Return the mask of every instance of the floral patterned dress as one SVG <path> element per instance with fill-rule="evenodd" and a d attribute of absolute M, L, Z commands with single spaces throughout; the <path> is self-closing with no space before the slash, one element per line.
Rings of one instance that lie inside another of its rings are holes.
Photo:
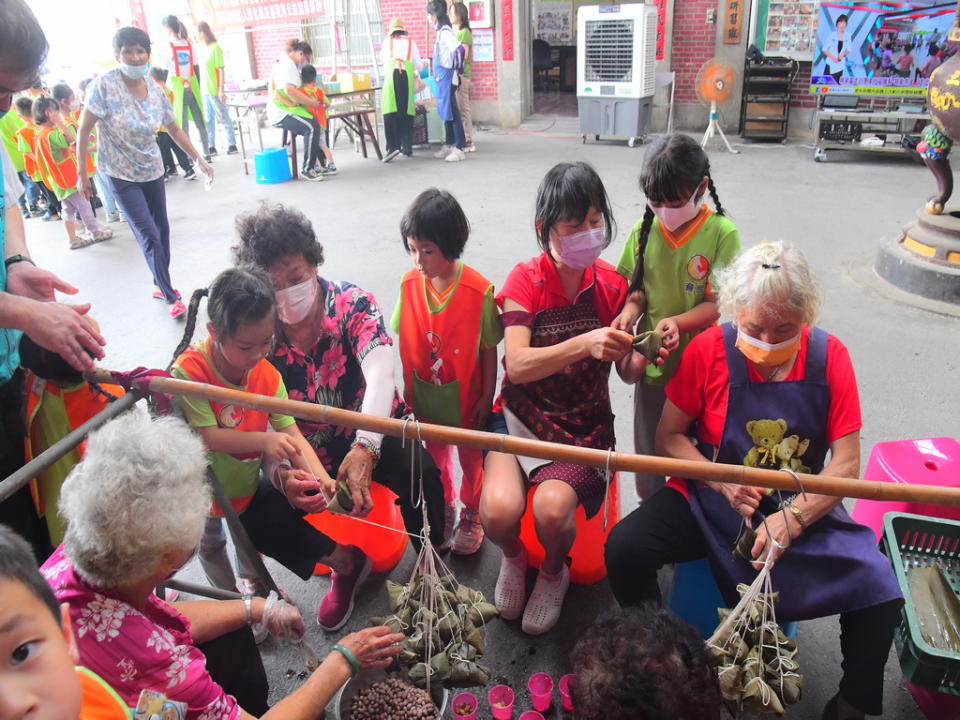
<path fill-rule="evenodd" d="M 268 358 L 280 373 L 290 399 L 315 403 L 357 412 L 361 411 L 366 385 L 360 365 L 367 353 L 381 345 L 391 346 L 393 342 L 386 330 L 382 314 L 373 295 L 347 282 L 331 282 L 317 277 L 324 293 L 325 310 L 318 340 L 308 354 L 298 350 L 280 331 L 273 354 Z M 333 474 L 349 450 L 355 434 L 353 429 L 300 419 L 298 425 L 329 473 Z M 395 394 L 392 417 L 401 417 L 408 411 L 405 405 Z"/>
<path fill-rule="evenodd" d="M 143 689 L 155 690 L 169 699 L 187 704 L 187 720 L 234 720 L 243 714 L 236 700 L 225 692 L 209 675 L 203 653 L 193 644 L 189 621 L 169 605 L 152 594 L 145 609 L 137 609 L 110 591 L 96 589 L 79 577 L 61 545 L 40 568 L 59 601 L 69 603 L 71 621 L 82 665 L 95 673 L 116 691 L 128 706 L 135 707 Z"/>

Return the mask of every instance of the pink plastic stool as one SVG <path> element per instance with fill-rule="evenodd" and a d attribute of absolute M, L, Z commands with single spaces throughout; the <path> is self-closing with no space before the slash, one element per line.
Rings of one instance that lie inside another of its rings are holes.
<path fill-rule="evenodd" d="M 960 441 L 952 438 L 938 438 L 907 440 L 877 443 L 871 452 L 864 474 L 863 480 L 944 486 L 960 486 Z M 855 504 L 851 517 L 858 522 L 874 530 L 878 543 L 883 533 L 883 516 L 889 512 L 906 512 L 960 521 L 960 507 L 908 503 L 875 501 L 859 499 Z"/>
<path fill-rule="evenodd" d="M 960 486 L 960 443 L 957 439 L 942 437 L 877 443 L 871 452 L 864 475 L 864 480 L 945 486 Z M 907 512 L 960 521 L 960 507 L 900 502 L 886 502 L 857 499 L 852 514 L 853 519 L 874 530 L 878 543 L 883 533 L 883 516 L 889 512 Z M 926 690 L 906 681 L 907 688 L 928 720 L 957 720 L 960 716 L 960 697 Z"/>

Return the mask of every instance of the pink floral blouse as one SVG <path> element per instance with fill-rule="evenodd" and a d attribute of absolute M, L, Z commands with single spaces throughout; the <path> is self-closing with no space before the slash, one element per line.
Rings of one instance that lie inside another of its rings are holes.
<path fill-rule="evenodd" d="M 61 545 L 41 567 L 41 572 L 51 586 L 58 600 L 69 604 L 71 621 L 79 652 L 81 664 L 97 674 L 118 693 L 130 707 L 135 707 L 142 690 L 149 689 L 162 693 L 169 699 L 188 704 L 187 720 L 233 720 L 241 716 L 241 710 L 234 698 L 226 693 L 208 674 L 204 655 L 193 644 L 188 620 L 169 605 L 151 594 L 147 607 L 141 611 L 108 592 L 96 590 L 79 577 Z"/>

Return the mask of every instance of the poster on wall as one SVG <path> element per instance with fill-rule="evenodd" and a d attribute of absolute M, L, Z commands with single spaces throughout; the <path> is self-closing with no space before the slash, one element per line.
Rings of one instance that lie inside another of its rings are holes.
<path fill-rule="evenodd" d="M 764 31 L 764 37 L 758 39 L 757 45 L 765 54 L 788 57 L 796 60 L 809 61 L 813 59 L 814 38 L 816 15 L 820 3 L 815 0 L 771 0 L 768 5 L 766 19 L 762 24 Z"/>
<path fill-rule="evenodd" d="M 946 44 L 956 11 L 956 3 L 948 4 L 934 0 L 913 0 L 909 3 L 891 2 L 852 2 L 844 4 L 825 2 L 821 5 L 816 30 L 810 92 L 870 95 L 925 96 L 929 75 L 948 57 L 957 51 L 955 46 Z"/>
<path fill-rule="evenodd" d="M 552 45 L 563 45 L 571 43 L 573 35 L 573 8 L 571 0 L 537 0 L 533 7 L 533 29 L 534 37 L 545 41 Z"/>
<path fill-rule="evenodd" d="M 495 60 L 494 41 L 494 33 L 493 29 L 477 29 L 472 32 L 474 44 L 472 62 L 491 62 Z"/>
<path fill-rule="evenodd" d="M 666 22 L 667 0 L 656 0 L 657 14 L 656 60 L 660 61 L 664 60 L 665 54 L 666 32 Z"/>

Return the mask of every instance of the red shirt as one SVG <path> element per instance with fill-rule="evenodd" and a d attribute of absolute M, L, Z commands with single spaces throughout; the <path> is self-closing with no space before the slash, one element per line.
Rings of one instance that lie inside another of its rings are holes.
<path fill-rule="evenodd" d="M 667 398 L 684 413 L 697 419 L 697 436 L 700 441 L 716 446 L 720 443 L 727 411 L 729 376 L 721 326 L 717 326 L 704 331 L 693 339 L 684 352 L 676 372 L 665 388 Z M 855 373 L 848 351 L 839 339 L 829 334 L 827 342 L 825 375 L 830 394 L 830 401 L 827 418 L 826 439 L 830 443 L 863 427 Z M 809 334 L 809 328 L 803 327 L 800 348 L 795 362 L 785 381 L 803 380 L 805 376 Z M 686 481 L 671 478 L 668 485 L 686 495 Z M 752 363 L 748 363 L 748 377 L 751 382 L 764 382 Z"/>
<path fill-rule="evenodd" d="M 548 253 L 543 253 L 528 261 L 517 264 L 508 275 L 496 300 L 502 310 L 505 298 L 509 298 L 534 315 L 544 310 L 572 305 L 566 295 L 555 264 Z M 594 290 L 594 300 L 601 324 L 607 327 L 621 311 L 627 295 L 627 280 L 616 272 L 612 265 L 599 259 L 583 272 L 577 297 L 592 286 Z"/>

